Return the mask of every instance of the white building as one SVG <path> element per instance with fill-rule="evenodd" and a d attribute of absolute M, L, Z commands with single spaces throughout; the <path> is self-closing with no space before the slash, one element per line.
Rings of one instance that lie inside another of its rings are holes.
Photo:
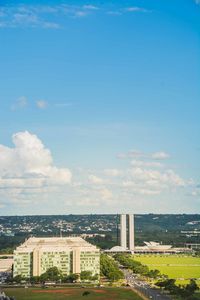
<path fill-rule="evenodd" d="M 28 278 L 32 276 L 39 276 L 44 273 L 50 268 L 55 266 L 61 271 L 63 275 L 67 275 L 71 273 L 79 274 L 83 271 L 91 271 L 92 275 L 100 274 L 100 250 L 95 246 L 87 242 L 83 239 L 79 237 L 64 237 L 56 238 L 58 237 L 48 238 L 37 238 L 33 237 L 28 239 L 25 243 L 19 246 L 14 252 L 14 268 L 13 273 L 14 277 L 18 275 Z"/>

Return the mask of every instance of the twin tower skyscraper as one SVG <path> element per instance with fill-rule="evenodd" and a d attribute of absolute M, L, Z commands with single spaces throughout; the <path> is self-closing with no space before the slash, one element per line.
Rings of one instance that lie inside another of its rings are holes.
<path fill-rule="evenodd" d="M 133 251 L 134 251 L 135 246 L 134 239 L 135 241 L 134 232 L 134 215 L 132 214 L 121 214 L 120 217 L 120 245 L 123 249 L 127 249 Z"/>

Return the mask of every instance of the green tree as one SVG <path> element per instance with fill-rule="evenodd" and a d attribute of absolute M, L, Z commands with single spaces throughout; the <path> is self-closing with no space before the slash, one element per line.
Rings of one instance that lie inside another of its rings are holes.
<path fill-rule="evenodd" d="M 30 279 L 31 284 L 35 284 L 40 282 L 40 277 L 38 276 L 32 276 Z"/>
<path fill-rule="evenodd" d="M 62 279 L 62 275 L 60 271 L 59 271 L 57 267 L 54 267 L 50 268 L 44 273 L 40 276 L 40 280 L 43 282 L 48 281 L 46 280 L 53 281 L 59 281 L 57 280 Z"/>
<path fill-rule="evenodd" d="M 99 280 L 99 275 L 98 274 L 94 274 L 96 275 L 92 276 L 92 280 L 95 281 Z"/>
<path fill-rule="evenodd" d="M 21 283 L 22 279 L 23 280 L 25 279 L 20 275 L 18 275 L 14 277 L 13 280 L 13 281 L 17 283 Z"/>
<path fill-rule="evenodd" d="M 122 265 L 127 268 L 131 270 L 135 273 L 143 275 L 147 275 L 149 272 L 149 268 L 145 265 L 143 265 L 139 262 L 134 260 L 132 256 L 133 255 L 127 254 L 117 254 L 114 256 L 117 261 Z"/>
<path fill-rule="evenodd" d="M 187 297 L 190 297 L 194 295 L 195 291 L 197 291 L 199 288 L 195 280 L 193 279 L 191 279 L 189 284 L 188 284 L 185 286 L 183 295 Z"/>
<path fill-rule="evenodd" d="M 100 261 L 100 267 L 101 275 L 106 277 L 110 280 L 113 281 L 118 280 L 124 278 L 123 272 L 119 269 L 118 265 L 115 261 L 114 259 L 109 256 L 105 254 L 101 254 Z"/>
<path fill-rule="evenodd" d="M 71 282 L 72 283 L 78 280 L 79 276 L 78 274 L 72 273 L 68 275 L 67 278 L 67 282 Z"/>
<path fill-rule="evenodd" d="M 148 277 L 155 279 L 159 277 L 160 275 L 161 277 L 160 271 L 156 269 L 154 270 L 150 270 L 147 275 L 148 275 Z"/>
<path fill-rule="evenodd" d="M 175 279 L 168 279 L 166 280 L 157 282 L 156 285 L 170 292 L 170 294 L 175 295 L 184 299 L 192 300 L 193 298 L 194 293 L 199 289 L 197 284 L 196 284 L 195 280 L 192 279 L 189 284 L 188 283 L 185 287 L 179 286 L 178 287 L 175 283 Z"/>
<path fill-rule="evenodd" d="M 161 281 L 157 283 L 156 284 L 156 285 L 165 289 L 166 290 L 171 291 L 171 292 L 175 290 L 176 287 L 175 282 L 177 280 L 173 279 L 166 279 L 168 280 Z"/>
<path fill-rule="evenodd" d="M 91 293 L 88 291 L 84 291 L 82 294 L 82 296 L 87 296 Z"/>
<path fill-rule="evenodd" d="M 91 280 L 92 278 L 92 272 L 90 271 L 82 271 L 80 274 L 80 279 L 83 281 L 87 280 Z"/>

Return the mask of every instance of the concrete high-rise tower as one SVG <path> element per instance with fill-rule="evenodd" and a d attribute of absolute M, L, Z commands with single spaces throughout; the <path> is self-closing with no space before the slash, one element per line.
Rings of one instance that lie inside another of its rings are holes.
<path fill-rule="evenodd" d="M 129 214 L 129 232 L 128 230 L 129 240 L 128 249 L 133 251 L 135 246 L 134 243 L 134 216 L 133 214 Z"/>
<path fill-rule="evenodd" d="M 126 222 L 126 214 L 121 214 L 120 217 L 120 246 L 124 248 L 125 250 L 127 247 L 127 237 Z"/>
<path fill-rule="evenodd" d="M 132 214 L 127 215 L 125 214 L 121 214 L 120 217 L 120 245 L 123 249 L 127 249 L 131 251 L 134 251 L 135 246 L 134 243 L 134 238 L 135 240 L 134 233 L 134 215 Z M 128 224 L 128 236 L 127 233 L 127 222 Z M 127 241 L 127 235 L 128 237 L 128 244 Z"/>

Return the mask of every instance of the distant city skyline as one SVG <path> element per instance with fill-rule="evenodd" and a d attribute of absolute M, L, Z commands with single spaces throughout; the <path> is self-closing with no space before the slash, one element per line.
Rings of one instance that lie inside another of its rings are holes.
<path fill-rule="evenodd" d="M 0 7 L 0 203 L 0 215 L 94 213 L 200 213 L 200 144 L 199 140 L 200 124 L 200 58 L 200 0 L 163 0 L 93 1 L 43 1 L 29 0 L 24 3 L 18 0 L 13 2 L 5 1 Z"/>

